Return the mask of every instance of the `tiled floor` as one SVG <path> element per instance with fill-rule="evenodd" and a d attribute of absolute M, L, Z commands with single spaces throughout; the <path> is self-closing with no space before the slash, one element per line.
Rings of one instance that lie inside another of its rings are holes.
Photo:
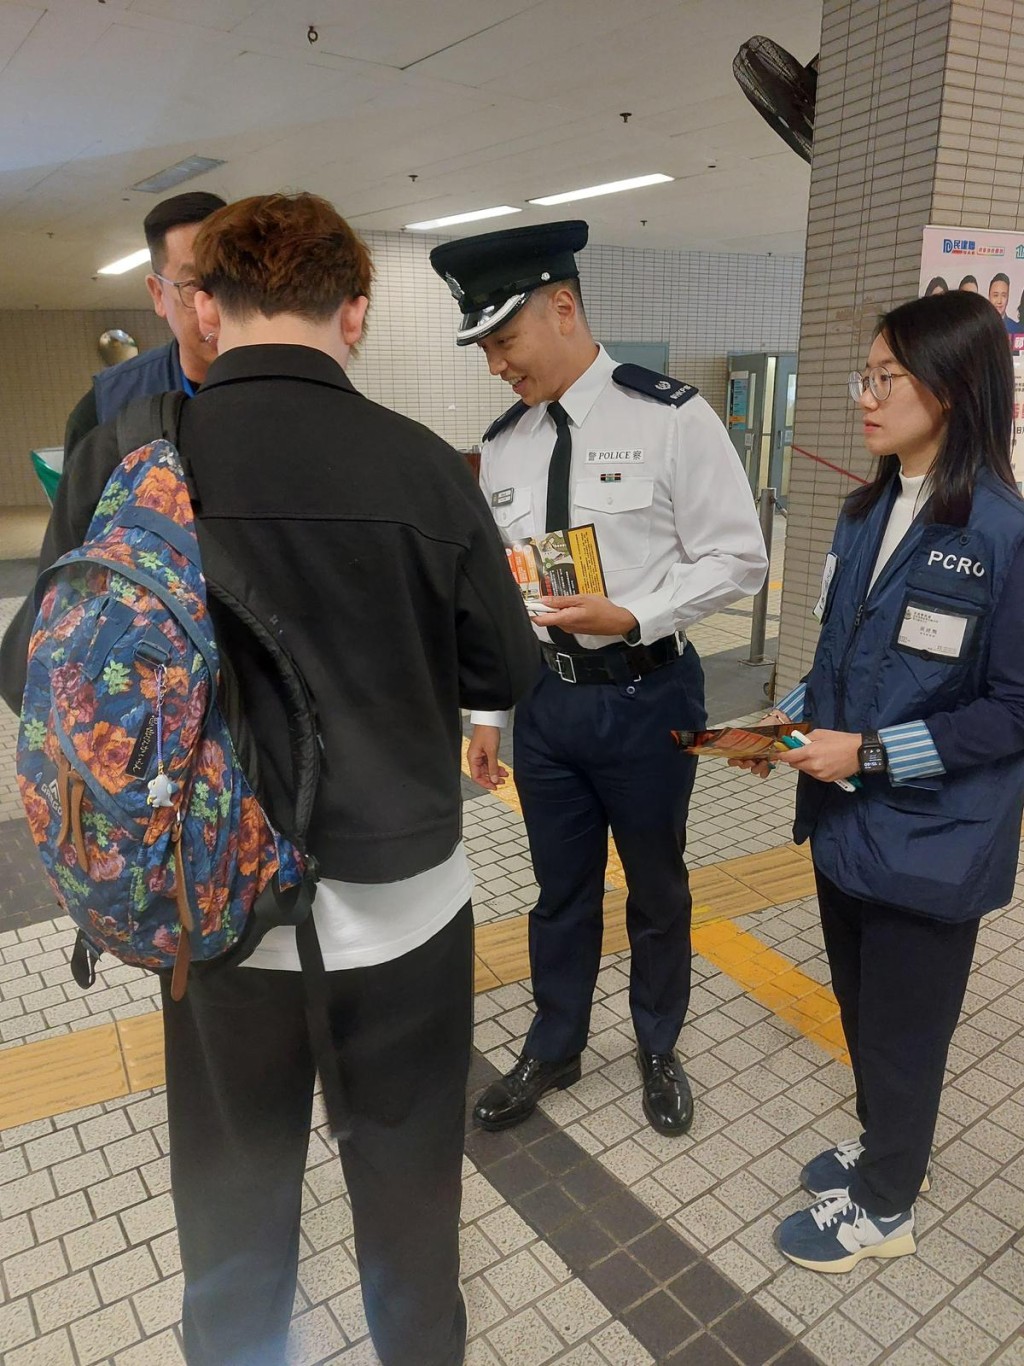
<path fill-rule="evenodd" d="M 931 1191 L 918 1202 L 919 1255 L 826 1279 L 785 1264 L 770 1241 L 777 1220 L 805 1201 L 796 1188 L 800 1164 L 855 1127 L 806 858 L 788 845 L 792 781 L 778 772 L 764 785 L 709 761 L 700 767 L 688 836 L 696 905 L 693 998 L 680 1044 L 698 1098 L 695 1128 L 682 1141 L 659 1137 L 644 1123 L 632 1050 L 620 871 L 609 862 L 606 945 L 582 1081 L 545 1099 L 530 1123 L 505 1135 L 469 1134 L 463 1214 L 463 1267 L 471 1327 L 469 1366 L 635 1366 L 664 1361 L 680 1366 L 874 1366 L 1024 1366 L 1024 875 L 1012 906 L 984 921 L 963 1020 L 955 1041 L 936 1142 Z M 67 959 L 72 934 L 33 891 L 31 849 L 16 842 L 21 812 L 10 784 L 14 728 L 0 717 L 0 852 L 0 963 L 0 1213 L 0 1353 L 5 1366 L 161 1366 L 182 1361 L 176 1328 L 181 1285 L 169 1190 L 155 982 L 107 961 L 93 990 L 82 994 L 69 979 Z M 514 1058 L 530 1016 L 523 915 L 534 894 L 521 820 L 508 793 L 469 798 L 465 834 L 479 881 L 476 1087 Z M 308 1162 L 302 1259 L 291 1354 L 294 1366 L 374 1364 L 361 1311 L 346 1192 L 319 1113 Z M 734 650 L 748 639 L 748 618 L 724 612 L 692 633 L 702 651 Z"/>

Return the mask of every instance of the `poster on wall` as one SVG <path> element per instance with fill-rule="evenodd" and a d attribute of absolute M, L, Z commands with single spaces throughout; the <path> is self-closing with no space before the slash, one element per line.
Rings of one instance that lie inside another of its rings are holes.
<path fill-rule="evenodd" d="M 1015 386 L 1012 460 L 1019 491 L 1024 492 L 1024 233 L 979 229 L 927 226 L 923 233 L 919 292 L 922 296 L 957 289 L 975 291 L 987 297 L 1002 319 L 1014 357 Z"/>
<path fill-rule="evenodd" d="M 921 295 L 960 289 L 978 292 L 988 298 L 1000 315 L 1015 352 L 1024 352 L 1024 233 L 929 226 L 924 228 L 919 289 Z"/>

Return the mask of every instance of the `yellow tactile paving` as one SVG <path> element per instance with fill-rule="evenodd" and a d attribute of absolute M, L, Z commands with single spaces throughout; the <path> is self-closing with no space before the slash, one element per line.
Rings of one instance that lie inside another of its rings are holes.
<path fill-rule="evenodd" d="M 163 1085 L 165 1077 L 164 1064 L 164 1041 L 162 1013 L 158 1010 L 122 1020 L 116 1023 L 131 1091 L 135 1092 Z"/>
<path fill-rule="evenodd" d="M 474 961 L 474 993 L 481 993 L 501 985 L 500 981 L 479 956 L 475 954 Z"/>
<path fill-rule="evenodd" d="M 814 895 L 815 889 L 812 864 L 792 845 L 785 846 L 760 853 L 727 860 L 718 866 L 731 877 L 757 891 L 768 899 L 768 904 L 781 905 Z"/>
<path fill-rule="evenodd" d="M 849 1061 L 838 1017 L 838 1007 L 830 990 L 808 977 L 782 956 L 725 920 L 714 924 L 694 927 L 693 947 L 701 956 L 745 987 L 748 994 L 815 1042 L 834 1057 Z M 752 949 L 751 940 L 758 946 Z"/>
<path fill-rule="evenodd" d="M 0 1128 L 9 1128 L 66 1111 L 129 1094 L 131 1088 L 124 1064 L 116 1027 L 109 1024 L 0 1051 Z"/>
<path fill-rule="evenodd" d="M 692 870 L 690 874 L 690 887 L 693 900 L 693 923 L 699 924 L 715 919 L 729 918 L 761 910 L 771 904 L 765 896 L 751 886 L 730 875 L 726 870 L 726 865 L 718 864 Z"/>

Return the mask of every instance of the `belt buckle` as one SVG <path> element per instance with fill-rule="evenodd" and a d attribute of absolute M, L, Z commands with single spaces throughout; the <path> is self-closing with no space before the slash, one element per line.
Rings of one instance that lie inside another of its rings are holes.
<path fill-rule="evenodd" d="M 562 681 L 575 684 L 577 682 L 574 663 L 571 655 L 556 651 L 555 658 L 555 664 L 558 675 Z"/>

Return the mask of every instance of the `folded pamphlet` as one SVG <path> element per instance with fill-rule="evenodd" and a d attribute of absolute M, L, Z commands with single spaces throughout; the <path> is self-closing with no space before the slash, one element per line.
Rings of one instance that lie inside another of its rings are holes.
<path fill-rule="evenodd" d="M 808 722 L 758 725 L 747 727 L 723 727 L 698 731 L 672 731 L 673 739 L 678 747 L 688 753 L 700 755 L 714 755 L 719 757 L 753 759 L 769 758 L 772 753 L 784 748 L 783 737 L 797 733 L 806 734 L 811 728 Z"/>
<path fill-rule="evenodd" d="M 526 602 L 543 597 L 559 597 L 586 594 L 607 594 L 595 528 L 592 523 L 583 526 L 546 532 L 539 536 L 513 542 L 506 550 L 509 566 Z"/>

